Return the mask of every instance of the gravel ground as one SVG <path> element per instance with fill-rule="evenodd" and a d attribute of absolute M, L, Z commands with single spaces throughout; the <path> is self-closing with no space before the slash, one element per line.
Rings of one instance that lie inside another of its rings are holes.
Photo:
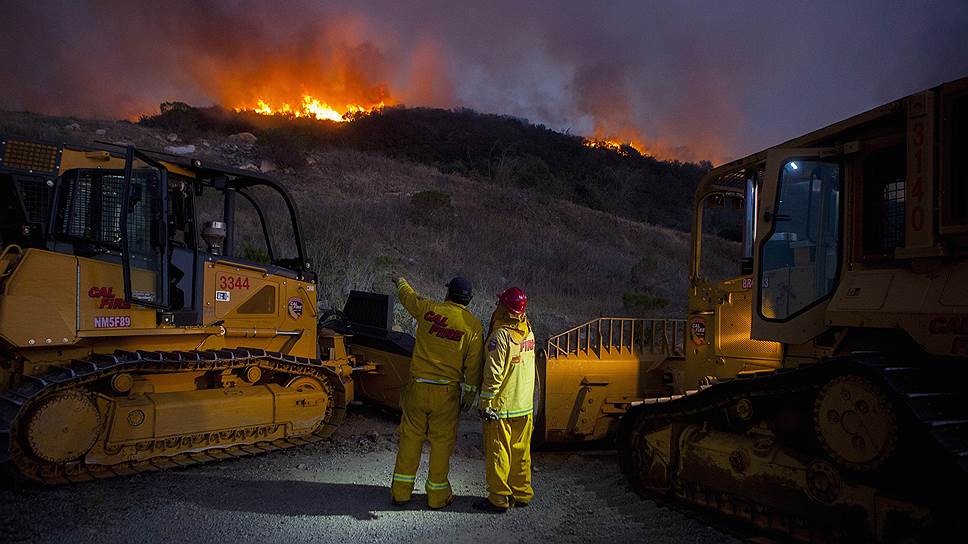
<path fill-rule="evenodd" d="M 0 487 L 0 542 L 166 542 L 233 541 L 292 542 L 526 542 L 550 540 L 558 542 L 734 542 L 729 537 L 692 518 L 639 498 L 625 487 L 611 452 L 535 452 L 533 478 L 537 496 L 530 506 L 500 515 L 478 512 L 470 505 L 485 493 L 479 421 L 462 419 L 457 449 L 451 463 L 451 482 L 458 499 L 444 511 L 428 511 L 422 489 L 426 473 L 426 448 L 414 502 L 402 509 L 391 506 L 388 488 L 396 449 L 395 420 L 384 414 L 358 410 L 351 413 L 331 441 L 243 459 L 117 479 L 56 487 Z"/>

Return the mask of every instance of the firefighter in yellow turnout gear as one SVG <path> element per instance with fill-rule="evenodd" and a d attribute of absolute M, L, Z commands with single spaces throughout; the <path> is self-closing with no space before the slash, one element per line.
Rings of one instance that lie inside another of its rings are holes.
<path fill-rule="evenodd" d="M 535 371 L 535 337 L 525 313 L 527 298 L 519 288 L 510 288 L 500 295 L 500 301 L 491 319 L 486 347 L 479 408 L 483 421 L 483 431 L 488 498 L 473 505 L 478 509 L 502 512 L 512 506 L 525 507 L 534 496 L 531 480 L 531 463 L 530 446 L 533 427 L 533 406 Z"/>
<path fill-rule="evenodd" d="M 429 475 L 425 486 L 429 508 L 442 508 L 454 501 L 449 479 L 449 460 L 456 443 L 459 412 L 472 408 L 481 380 L 483 329 L 481 323 L 466 307 L 473 295 L 470 282 L 462 278 L 454 278 L 448 285 L 447 299 L 442 303 L 420 297 L 405 279 L 399 277 L 396 281 L 400 302 L 417 321 L 416 339 L 411 364 L 411 376 L 401 395 L 402 414 L 399 429 L 399 446 L 391 486 L 392 500 L 395 505 L 402 505 L 411 499 L 424 441 L 430 441 Z"/>

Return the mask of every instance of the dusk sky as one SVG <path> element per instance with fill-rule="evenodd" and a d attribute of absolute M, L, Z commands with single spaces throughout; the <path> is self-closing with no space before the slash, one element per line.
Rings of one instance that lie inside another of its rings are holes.
<path fill-rule="evenodd" d="M 0 1 L 0 108 L 107 118 L 130 118 L 157 111 L 159 101 L 178 100 L 200 105 L 246 106 L 265 96 L 286 97 L 309 93 L 335 105 L 380 102 L 417 106 L 461 107 L 522 117 L 573 134 L 635 139 L 659 157 L 725 162 L 929 86 L 968 75 L 968 1 L 733 1 L 487 2 L 359 0 L 347 3 L 299 1 L 252 2 Z"/>

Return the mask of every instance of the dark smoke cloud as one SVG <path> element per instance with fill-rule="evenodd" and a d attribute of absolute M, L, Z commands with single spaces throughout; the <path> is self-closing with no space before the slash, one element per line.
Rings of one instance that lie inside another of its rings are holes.
<path fill-rule="evenodd" d="M 386 97 L 407 105 L 460 106 L 518 116 L 574 133 L 636 139 L 660 156 L 723 162 L 947 79 L 968 76 L 968 2 L 961 0 L 926 2 L 853 1 L 775 2 L 644 2 L 635 0 L 528 2 L 494 1 L 477 4 L 423 0 L 404 2 L 360 0 L 342 5 L 318 1 L 16 2 L 0 0 L 0 107 L 64 114 L 128 117 L 155 110 L 163 100 L 236 105 L 264 92 L 296 93 L 300 84 L 335 101 Z"/>

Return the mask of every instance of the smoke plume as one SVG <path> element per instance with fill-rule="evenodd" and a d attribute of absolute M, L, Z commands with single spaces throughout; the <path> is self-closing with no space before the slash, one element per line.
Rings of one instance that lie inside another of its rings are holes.
<path fill-rule="evenodd" d="M 248 108 L 260 99 L 282 103 L 310 94 L 335 107 L 383 103 L 416 106 L 462 107 L 517 116 L 571 133 L 633 142 L 659 157 L 723 162 L 928 86 L 968 74 L 968 49 L 964 46 L 968 21 L 968 3 L 956 0 L 927 3 L 849 2 L 647 2 L 624 0 L 600 3 L 565 0 L 542 3 L 499 0 L 478 4 L 424 0 L 405 2 L 361 0 L 343 5 L 314 1 L 53 1 L 17 2 L 1 0 L 0 107 L 70 115 L 131 118 L 156 111 L 159 102 L 172 100 Z"/>

